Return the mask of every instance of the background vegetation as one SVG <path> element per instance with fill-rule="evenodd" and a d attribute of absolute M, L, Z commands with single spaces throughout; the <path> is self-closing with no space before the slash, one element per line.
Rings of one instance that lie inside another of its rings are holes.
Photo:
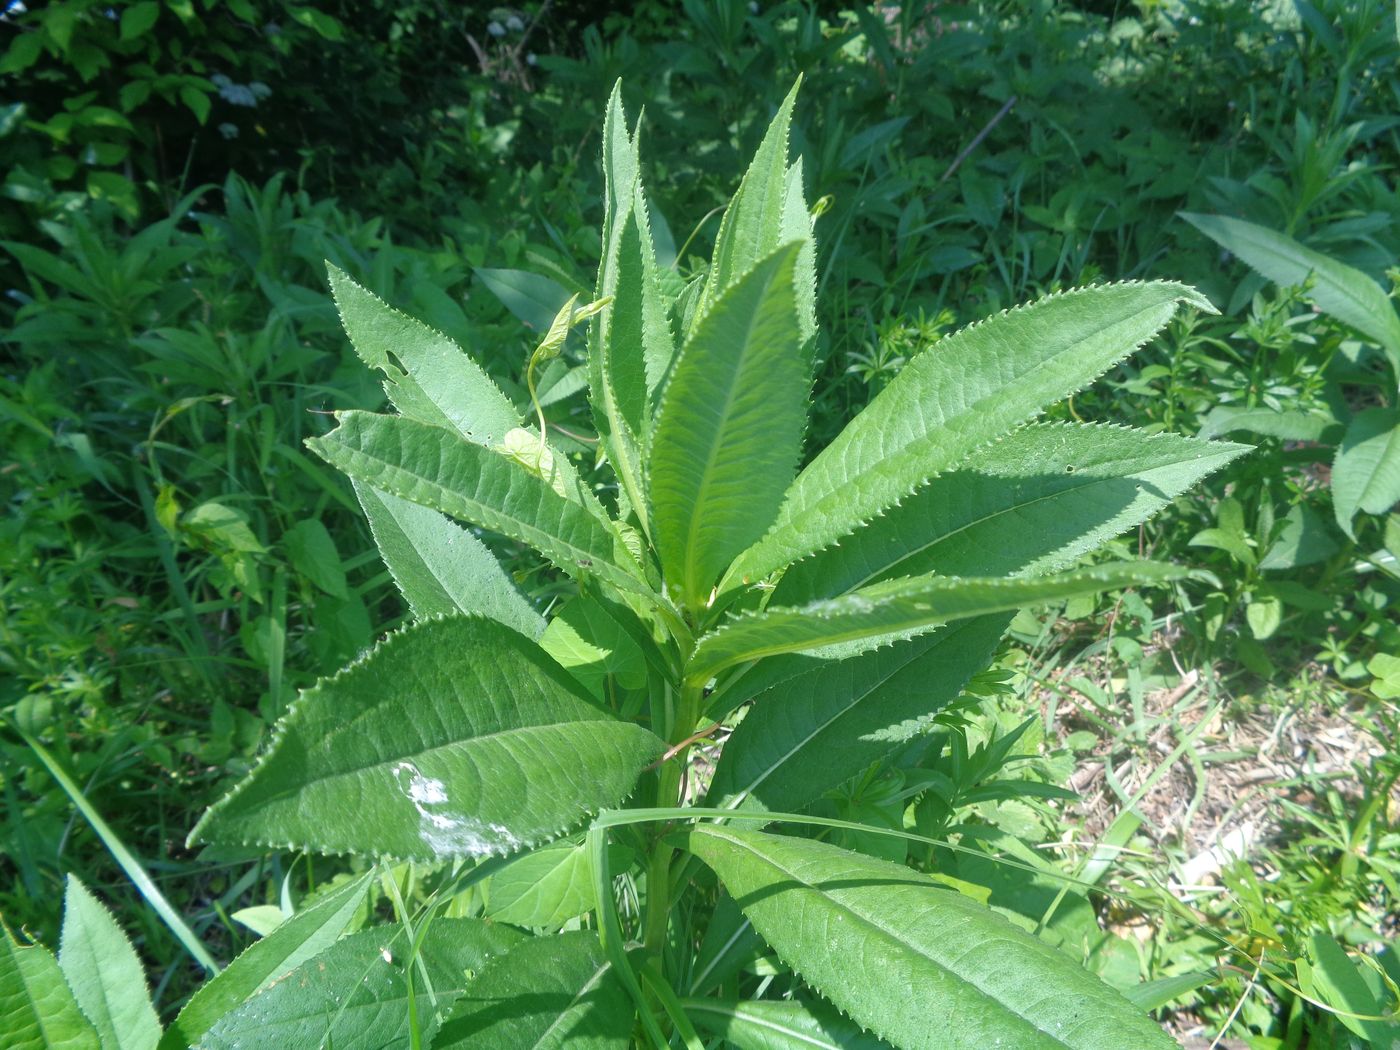
<path fill-rule="evenodd" d="M 63 872 L 73 871 L 115 908 L 153 974 L 161 1014 L 172 1017 L 201 972 L 130 872 L 143 867 L 213 956 L 225 961 L 255 937 L 259 922 L 337 872 L 303 857 L 183 848 L 198 814 L 248 767 L 295 690 L 344 663 L 403 612 L 349 489 L 303 450 L 334 409 L 379 407 L 383 393 L 349 351 L 327 292 L 325 260 L 468 347 L 522 402 L 525 356 L 564 295 L 587 291 L 598 262 L 602 187 L 596 159 L 607 92 L 620 76 L 628 110 L 642 110 L 658 252 L 665 260 L 709 246 L 716 222 L 672 230 L 665 216 L 706 213 L 721 203 L 795 76 L 806 77 L 793 129 L 818 219 L 823 385 L 809 448 L 821 447 L 910 360 L 950 329 L 1048 291 L 1106 279 L 1166 277 L 1197 285 L 1222 311 L 1185 321 L 1055 416 L 1248 439 L 1259 446 L 1120 544 L 1213 571 L 1214 581 L 1020 614 L 998 662 L 919 761 L 976 790 L 909 807 L 902 770 L 881 769 L 827 800 L 830 815 L 952 837 L 1044 867 L 1031 881 L 965 853 L 945 866 L 1117 984 L 1177 979 L 1166 1015 L 1182 1039 L 1226 1034 L 1251 1047 L 1328 1046 L 1393 1038 L 1394 1025 L 1356 1019 L 1395 1004 L 1396 697 L 1400 695 L 1400 515 L 1374 504 L 1348 520 L 1330 483 L 1347 421 L 1396 406 L 1396 381 L 1377 342 L 1315 307 L 1317 286 L 1281 287 L 1250 271 L 1180 213 L 1230 215 L 1282 233 L 1391 287 L 1400 248 L 1400 55 L 1392 8 L 1376 0 L 999 0 L 842 6 L 714 0 L 638 4 L 625 19 L 574 1 L 499 8 L 426 0 L 399 3 L 263 0 L 68 0 L 8 5 L 0 19 L 0 340 L 0 485 L 7 507 L 0 534 L 0 911 L 9 926 L 56 944 Z M 544 381 L 556 419 L 587 412 L 568 354 Z M 570 585 L 519 551 L 510 569 L 542 609 Z M 1089 912 L 1057 907 L 1056 871 L 1101 887 Z M 1334 947 L 1353 953 L 1363 993 L 1322 977 Z"/>

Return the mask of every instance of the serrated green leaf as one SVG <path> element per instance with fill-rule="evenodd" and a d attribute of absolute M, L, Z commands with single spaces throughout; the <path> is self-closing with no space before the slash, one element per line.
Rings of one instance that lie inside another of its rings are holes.
<path fill-rule="evenodd" d="M 378 927 L 349 935 L 291 971 L 279 975 L 270 986 L 226 1015 L 199 1040 L 200 1050 L 243 1050 L 249 1046 L 364 1048 L 407 1050 L 411 1046 L 409 982 L 413 981 L 419 1033 L 428 1038 L 438 1028 L 438 1015 L 455 1001 L 468 983 L 467 970 L 480 971 L 525 938 L 519 931 L 473 919 L 436 918 L 427 927 L 415 961 L 403 926 Z M 431 989 L 424 987 L 420 964 L 426 970 Z"/>
<path fill-rule="evenodd" d="M 538 638 L 545 629 L 545 620 L 520 593 L 495 556 L 476 536 L 437 511 L 382 492 L 356 479 L 352 483 L 368 519 L 372 533 L 384 561 L 417 620 L 458 612 L 481 614 L 511 627 L 529 638 Z"/>
<path fill-rule="evenodd" d="M 427 860 L 507 853 L 551 839 L 596 810 L 619 803 L 631 790 L 639 772 L 663 750 L 662 742 L 640 726 L 616 720 L 591 703 L 564 670 L 521 634 L 484 617 L 458 617 L 422 622 L 388 638 L 362 659 L 303 693 L 280 724 L 272 747 L 249 776 L 205 814 L 190 838 Z"/>
<path fill-rule="evenodd" d="M 215 977 L 201 985 L 166 1032 L 159 1045 L 159 1050 L 181 1050 L 194 1045 L 220 1019 L 268 985 L 273 980 L 296 968 L 334 943 L 362 907 L 366 890 L 374 873 L 370 870 L 323 895 L 283 922 L 276 930 L 252 944 Z"/>
<path fill-rule="evenodd" d="M 327 263 L 331 286 L 343 325 L 357 353 L 366 364 L 385 373 L 384 388 L 391 402 L 406 416 L 433 425 L 450 428 L 474 443 L 490 446 L 499 443 L 509 431 L 520 425 L 520 417 L 513 405 L 478 364 L 446 336 L 396 310 L 353 281 L 347 274 Z"/>
<path fill-rule="evenodd" d="M 803 470 L 789 490 L 771 531 L 732 565 L 720 587 L 721 597 L 836 541 L 894 505 L 936 475 L 957 465 L 968 453 L 998 437 L 1052 403 L 1080 389 L 1148 339 L 1169 320 L 1181 300 L 1206 310 L 1210 304 L 1185 285 L 1158 282 L 1090 287 L 1052 296 L 991 318 L 953 334 L 919 355 Z"/>
<path fill-rule="evenodd" d="M 932 717 L 957 697 L 970 678 L 990 661 L 1009 620 L 1007 615 L 989 615 L 953 624 L 931 633 L 839 662 L 807 659 L 807 668 L 761 693 L 726 743 L 707 794 L 707 805 L 786 812 L 797 811 L 927 730 Z"/>
<path fill-rule="evenodd" d="M 796 607 L 780 607 L 740 617 L 700 639 L 684 673 L 689 683 L 702 684 L 727 667 L 784 653 L 798 652 L 895 634 L 958 619 L 974 617 L 1048 601 L 1182 578 L 1187 573 L 1178 567 L 1149 562 L 1109 564 L 1060 575 L 1028 579 L 925 576 L 884 581 L 839 597 Z"/>
<path fill-rule="evenodd" d="M 1182 217 L 1270 281 L 1285 287 L 1303 285 L 1310 277 L 1314 282 L 1307 295 L 1320 309 L 1376 341 L 1382 348 L 1396 370 L 1400 374 L 1400 321 L 1385 291 L 1365 273 L 1309 248 L 1284 234 L 1247 221 L 1220 216 L 1181 212 Z"/>
<path fill-rule="evenodd" d="M 732 1001 L 712 999 L 684 1000 L 685 1011 L 697 1026 L 718 1036 L 738 1050 L 890 1050 L 889 1045 L 821 1001 Z"/>
<path fill-rule="evenodd" d="M 634 1013 L 628 993 L 614 974 L 596 934 L 582 931 L 529 939 L 486 966 L 461 997 L 433 1043 L 433 1050 L 518 1050 L 526 1046 L 536 1050 L 628 1050 Z"/>
<path fill-rule="evenodd" d="M 1036 575 L 1063 569 L 1084 553 L 1144 521 L 1203 478 L 1250 449 L 1246 445 L 1206 442 L 1168 434 L 1150 434 L 1125 428 L 1062 424 L 1039 424 L 1021 428 L 995 444 L 976 451 L 956 469 L 934 479 L 896 507 L 835 545 L 789 568 L 774 591 L 771 604 L 792 605 L 835 596 L 896 575 L 919 575 L 931 572 L 954 576 Z"/>
<path fill-rule="evenodd" d="M 8 929 L 0 924 L 0 1014 L 6 1050 L 104 1050 L 95 1029 L 83 1014 L 52 953 L 40 945 L 19 946 Z"/>
<path fill-rule="evenodd" d="M 724 291 L 777 249 L 783 242 L 785 214 L 784 203 L 788 189 L 787 145 L 793 110 L 800 85 L 800 78 L 782 102 L 722 218 L 700 306 L 702 316 Z"/>
<path fill-rule="evenodd" d="M 793 281 L 798 245 L 782 247 L 727 289 L 702 317 L 680 354 L 662 397 L 648 469 L 654 537 L 667 586 L 692 609 L 703 607 L 715 582 L 734 557 L 759 539 L 774 519 L 784 491 L 795 475 L 805 421 L 807 375 L 800 357 Z"/>
<path fill-rule="evenodd" d="M 557 844 L 527 854 L 512 861 L 491 879 L 487 913 L 498 921 L 529 927 L 558 927 L 568 920 L 596 907 L 588 855 L 583 845 Z"/>
<path fill-rule="evenodd" d="M 771 947 L 813 987 L 858 1023 L 905 1050 L 980 1050 L 999 1045 L 1024 1050 L 1104 1050 L 1169 1048 L 1175 1045 L 1151 1020 L 1065 954 L 1016 927 L 995 912 L 900 865 L 865 857 L 819 842 L 709 825 L 692 830 L 689 848 L 714 870 Z"/>
<path fill-rule="evenodd" d="M 157 1046 L 162 1029 L 150 999 L 142 966 L 129 940 L 103 904 L 101 904 L 74 875 L 68 874 L 58 964 L 82 1012 L 91 1023 L 104 1050 L 151 1050 Z"/>
<path fill-rule="evenodd" d="M 564 498 L 545 480 L 514 459 L 463 440 L 447 430 L 406 418 L 351 411 L 338 414 L 340 426 L 323 437 L 310 439 L 307 446 L 353 478 L 382 491 L 490 529 L 532 546 L 572 576 L 586 571 L 622 588 L 650 596 L 650 591 L 637 576 L 619 567 L 618 561 L 628 558 L 614 534 L 582 505 Z"/>
<path fill-rule="evenodd" d="M 804 360 L 810 364 L 817 327 L 816 302 L 816 244 L 813 228 L 813 218 L 807 206 L 804 190 L 803 160 L 799 157 L 788 169 L 785 186 L 782 216 L 777 243 L 801 242 L 794 273 L 794 285 L 801 343 L 804 349 Z"/>
<path fill-rule="evenodd" d="M 1339 448 L 1332 470 L 1332 493 L 1336 520 L 1345 532 L 1354 539 L 1353 523 L 1357 513 L 1385 514 L 1400 501 L 1400 409 L 1372 408 L 1359 413 L 1351 422 Z"/>

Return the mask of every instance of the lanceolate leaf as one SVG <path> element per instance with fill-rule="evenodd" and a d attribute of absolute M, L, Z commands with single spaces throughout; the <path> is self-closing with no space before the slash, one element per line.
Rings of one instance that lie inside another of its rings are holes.
<path fill-rule="evenodd" d="M 772 522 L 783 493 L 795 474 L 805 416 L 807 377 L 799 353 L 793 278 L 798 245 L 789 245 L 766 259 L 725 292 L 700 319 L 663 393 L 648 470 L 655 540 L 667 585 L 692 608 L 703 606 L 721 572 L 737 554 L 757 540 Z"/>
<path fill-rule="evenodd" d="M 529 927 L 558 927 L 568 920 L 593 909 L 596 905 L 588 854 L 583 845 L 564 843 L 538 849 L 513 860 L 491 879 L 487 913 L 497 921 Z"/>
<path fill-rule="evenodd" d="M 405 418 L 354 411 L 339 414 L 340 425 L 324 437 L 308 440 L 308 446 L 351 477 L 383 491 L 485 527 L 535 547 L 561 569 L 574 575 L 587 571 L 615 585 L 649 595 L 649 590 L 635 575 L 617 566 L 618 559 L 628 558 L 608 527 L 583 507 L 562 497 L 548 482 L 517 461 L 489 449 L 461 440 L 449 431 Z"/>
<path fill-rule="evenodd" d="M 583 931 L 530 939 L 487 965 L 469 986 L 433 1043 L 434 1050 L 619 1050 L 628 1050 L 634 1014 L 629 996 L 611 968 L 596 934 Z"/>
<path fill-rule="evenodd" d="M 1359 511 L 1375 514 L 1385 514 L 1400 501 L 1400 409 L 1371 408 L 1359 413 L 1352 421 L 1340 446 L 1332 471 L 1332 491 L 1336 519 L 1345 532 L 1354 538 L 1353 521 Z"/>
<path fill-rule="evenodd" d="M 0 926 L 0 1032 L 4 1037 L 6 1050 L 104 1050 L 92 1025 L 84 1016 L 52 953 L 40 945 L 19 946 L 7 927 Z"/>
<path fill-rule="evenodd" d="M 1282 233 L 1247 221 L 1220 216 L 1186 213 L 1181 216 L 1270 281 L 1283 286 L 1303 285 L 1311 276 L 1314 282 L 1308 296 L 1320 309 L 1376 341 L 1387 355 L 1396 371 L 1400 374 L 1400 320 L 1385 291 L 1365 273 L 1311 249 Z"/>
<path fill-rule="evenodd" d="M 67 875 L 59 964 L 82 1012 L 97 1031 L 103 1050 L 154 1050 L 160 1038 L 161 1027 L 150 998 L 140 961 L 129 941 L 108 910 L 71 874 Z"/>
<path fill-rule="evenodd" d="M 1147 519 L 1202 478 L 1248 450 L 1250 446 L 1201 441 L 1169 434 L 1150 434 L 1118 427 L 1053 424 L 1026 426 L 976 452 L 953 471 L 935 478 L 887 514 L 814 556 L 787 569 L 770 602 L 788 606 L 834 596 L 898 575 L 940 574 L 958 576 L 1035 575 L 1064 568 L 1082 554 Z"/>
<path fill-rule="evenodd" d="M 450 339 L 389 306 L 328 263 L 331 287 L 345 328 L 358 355 L 366 364 L 385 373 L 385 389 L 391 401 L 404 415 L 432 425 L 449 427 L 475 443 L 489 446 L 499 443 L 521 420 L 514 407 L 481 367 Z"/>
<path fill-rule="evenodd" d="M 865 1028 L 905 1050 L 984 1050 L 997 1045 L 1025 1050 L 1104 1050 L 1169 1048 L 1175 1045 L 1151 1020 L 1070 957 L 1015 926 L 995 912 L 904 867 L 811 841 L 713 825 L 692 830 L 689 848 L 717 873 L 769 945 L 816 990 Z"/>
<path fill-rule="evenodd" d="M 928 480 L 1055 401 L 1073 393 L 1146 341 L 1169 320 L 1181 300 L 1209 310 L 1210 303 L 1184 285 L 1158 282 L 1090 287 L 1052 296 L 961 330 L 918 356 L 797 476 L 768 535 L 736 561 L 721 584 L 721 596 L 747 582 L 756 583 L 777 569 L 826 546 L 891 507 Z"/>
<path fill-rule="evenodd" d="M 181 1050 L 194 1045 L 216 1022 L 277 978 L 296 968 L 334 943 L 363 905 L 366 889 L 373 874 L 372 870 L 327 893 L 285 921 L 265 937 L 255 942 L 214 978 L 200 986 L 161 1040 L 160 1050 Z"/>
<path fill-rule="evenodd" d="M 272 748 L 249 777 L 207 812 L 190 838 L 428 860 L 511 852 L 552 838 L 597 809 L 615 804 L 629 793 L 639 772 L 662 750 L 662 742 L 640 726 L 616 720 L 592 704 L 565 672 L 520 634 L 485 618 L 457 617 L 420 623 L 387 639 L 363 659 L 302 694 L 280 726 Z"/>
<path fill-rule="evenodd" d="M 719 671 L 747 661 L 894 634 L 957 619 L 968 618 L 1054 600 L 1181 578 L 1186 573 L 1177 567 L 1148 562 L 1110 564 L 1060 575 L 1033 579 L 973 578 L 926 576 L 885 581 L 840 597 L 797 607 L 781 607 L 741 617 L 700 639 L 685 672 L 691 684 L 703 684 Z"/>
<path fill-rule="evenodd" d="M 530 638 L 538 638 L 545 628 L 544 618 L 523 597 L 491 551 L 474 535 L 437 511 L 377 490 L 363 481 L 352 482 L 383 560 L 417 620 L 456 613 L 478 613 L 508 625 Z"/>
<path fill-rule="evenodd" d="M 713 999 L 693 999 L 684 1001 L 686 1011 L 697 1027 L 713 1033 L 738 1050 L 890 1050 L 889 1044 L 863 1029 L 830 1006 L 820 1001 L 729 1001 Z"/>
<path fill-rule="evenodd" d="M 813 219 L 807 207 L 804 191 L 802 159 L 798 158 L 788 169 L 784 193 L 783 212 L 778 243 L 798 241 L 801 245 L 795 267 L 794 284 L 801 342 L 804 348 L 804 360 L 810 361 L 817 326 L 816 313 L 816 243 L 813 234 Z"/>
<path fill-rule="evenodd" d="M 831 662 L 812 660 L 812 668 L 760 694 L 724 747 L 707 796 L 707 805 L 790 812 L 801 808 L 927 730 L 931 718 L 956 697 L 973 675 L 992 658 L 1010 616 L 1004 614 L 979 617 L 849 659 Z"/>
<path fill-rule="evenodd" d="M 372 1047 L 376 1050 L 410 1050 L 410 979 L 413 983 L 420 1034 L 430 1037 L 438 1024 L 435 1015 L 451 1006 L 467 983 L 467 970 L 476 972 L 523 940 L 525 935 L 509 928 L 471 919 L 436 918 L 425 931 L 416 962 L 403 926 L 383 926 L 351 934 L 290 972 L 281 973 L 270 986 L 225 1016 L 199 1042 L 200 1050 L 240 1050 L 252 1046 L 283 1047 Z M 432 987 L 425 987 L 424 970 Z"/>

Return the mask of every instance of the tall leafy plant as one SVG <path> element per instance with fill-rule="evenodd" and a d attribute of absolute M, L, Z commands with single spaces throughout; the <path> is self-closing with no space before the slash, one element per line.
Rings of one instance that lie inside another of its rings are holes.
<path fill-rule="evenodd" d="M 395 414 L 348 412 L 310 447 L 351 476 L 382 552 L 415 621 L 294 702 L 258 767 L 200 820 L 191 840 L 409 861 L 430 881 L 424 909 L 404 905 L 404 868 L 382 881 L 400 920 L 337 939 L 367 880 L 342 887 L 282 925 L 202 989 L 163 1037 L 163 1047 L 349 1044 L 455 1047 L 706 1045 L 700 1031 L 741 1047 L 840 1046 L 1078 1048 L 1171 1046 L 1151 1019 L 1069 956 L 923 871 L 822 842 L 832 820 L 803 813 L 832 789 L 907 748 L 990 660 L 1013 611 L 1028 604 L 1177 579 L 1182 571 L 1146 561 L 1070 567 L 1241 452 L 1243 447 L 1106 426 L 1028 422 L 1133 352 L 1185 304 L 1209 308 L 1191 288 L 1169 283 L 1105 285 L 1050 297 L 963 330 L 916 357 L 834 441 L 801 465 L 815 342 L 815 246 L 800 162 L 787 157 L 795 90 L 782 105 L 723 216 L 709 269 L 684 281 L 657 265 L 636 143 L 614 92 L 604 131 L 606 210 L 595 302 L 564 305 L 526 373 L 563 350 L 571 328 L 586 322 L 589 387 L 600 453 L 616 485 L 596 486 L 575 468 L 543 410 L 510 402 L 467 353 L 332 270 L 341 317 L 359 356 L 382 373 Z M 572 598 L 543 614 L 524 598 L 477 532 L 453 518 L 533 548 L 576 584 Z M 755 978 L 743 966 L 760 942 L 778 959 L 777 980 Z M 721 750 L 701 742 L 731 728 Z"/>

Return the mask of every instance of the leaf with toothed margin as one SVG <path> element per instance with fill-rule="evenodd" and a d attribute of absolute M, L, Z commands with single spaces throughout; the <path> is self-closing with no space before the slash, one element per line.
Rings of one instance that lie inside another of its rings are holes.
<path fill-rule="evenodd" d="M 7 926 L 0 922 L 0 1032 L 5 1050 L 103 1050 L 96 1031 L 83 1014 L 52 953 L 39 944 L 23 946 L 16 942 Z"/>
<path fill-rule="evenodd" d="M 271 981 L 296 968 L 334 943 L 364 905 L 365 892 L 375 872 L 369 871 L 321 895 L 246 949 L 216 976 L 199 987 L 161 1039 L 159 1050 L 181 1050 L 194 1045 L 221 1018 L 267 986 Z"/>
<path fill-rule="evenodd" d="M 413 1045 L 410 1008 L 417 1008 L 416 1029 L 426 1042 L 438 1028 L 441 1016 L 471 983 L 468 974 L 480 971 L 527 938 L 524 933 L 477 919 L 436 917 L 427 922 L 415 955 L 403 925 L 383 926 L 351 934 L 291 971 L 280 974 L 271 985 L 220 1019 L 198 1042 L 199 1050 L 243 1050 L 248 1047 L 320 1047 L 407 1050 Z"/>
<path fill-rule="evenodd" d="M 680 354 L 662 396 L 648 468 L 653 534 L 669 593 L 692 609 L 703 607 L 721 573 L 735 556 L 762 536 L 774 518 L 783 493 L 795 474 L 806 417 L 806 369 L 800 358 L 793 279 L 799 245 L 793 243 L 778 250 L 725 290 L 701 318 Z"/>
<path fill-rule="evenodd" d="M 331 287 L 344 327 L 358 356 L 368 365 L 385 373 L 384 388 L 391 402 L 404 415 L 429 424 L 451 428 L 477 444 L 497 445 L 509 431 L 520 425 L 520 414 L 483 369 L 447 336 L 398 311 L 353 281 L 347 274 L 327 262 Z"/>
<path fill-rule="evenodd" d="M 718 299 L 721 293 L 782 244 L 786 225 L 784 204 L 788 189 L 787 147 L 792 115 L 801 81 L 800 77 L 781 104 L 722 218 L 699 308 L 701 316 Z"/>
<path fill-rule="evenodd" d="M 581 931 L 529 939 L 484 967 L 456 1004 L 433 1044 L 434 1050 L 517 1050 L 525 1046 L 537 1050 L 624 1050 L 631 1045 L 634 1010 L 628 992 L 617 977 L 595 932 Z"/>
<path fill-rule="evenodd" d="M 545 631 L 545 619 L 527 601 L 491 551 L 475 535 L 437 511 L 377 490 L 361 480 L 351 481 L 369 523 L 371 532 L 384 562 L 415 617 L 420 620 L 459 612 L 481 614 L 508 625 L 535 640 Z"/>
<path fill-rule="evenodd" d="M 1049 405 L 1081 389 L 1164 327 L 1182 300 L 1204 310 L 1214 310 L 1197 292 L 1180 284 L 1157 282 L 1096 286 L 1058 294 L 993 317 L 955 333 L 914 358 L 886 388 L 800 474 L 786 494 L 777 519 L 765 537 L 734 561 L 720 586 L 720 598 L 834 542 L 894 505 L 932 478 Z"/>
<path fill-rule="evenodd" d="M 1054 576 L 1028 579 L 942 577 L 930 575 L 884 581 L 839 597 L 796 607 L 780 607 L 742 616 L 701 638 L 684 672 L 690 684 L 703 684 L 724 668 L 785 653 L 801 652 L 837 644 L 893 635 L 954 620 L 1013 610 L 1037 603 L 1184 578 L 1186 569 L 1146 561 L 1108 564 Z"/>
<path fill-rule="evenodd" d="M 890 1045 L 862 1028 L 822 1001 L 781 1000 L 734 1001 L 714 999 L 689 999 L 683 1001 L 686 1014 L 697 1026 L 721 1038 L 725 1045 L 741 1050 L 892 1050 Z"/>
<path fill-rule="evenodd" d="M 995 1045 L 1025 1050 L 1166 1050 L 1176 1044 L 1145 1014 L 1069 956 L 1014 925 L 993 910 L 904 867 L 814 841 L 705 824 L 689 832 L 689 849 L 713 870 L 772 949 L 812 987 L 860 1025 L 904 1050 L 984 1050 Z"/>
<path fill-rule="evenodd" d="M 349 410 L 338 415 L 339 427 L 322 437 L 310 439 L 307 446 L 346 474 L 375 488 L 506 535 L 534 547 L 558 567 L 573 575 L 588 571 L 611 584 L 649 597 L 652 593 L 643 581 L 622 566 L 630 558 L 613 532 L 585 508 L 562 497 L 549 483 L 512 458 L 463 440 L 447 430 L 410 419 Z"/>
<path fill-rule="evenodd" d="M 815 348 L 814 340 L 817 330 L 816 303 L 816 245 L 813 228 L 813 219 L 805 200 L 803 163 L 800 157 L 787 170 L 782 216 L 778 243 L 800 242 L 801 246 L 795 266 L 794 285 L 799 323 L 800 340 L 804 350 L 804 359 L 810 371 L 811 356 Z"/>
<path fill-rule="evenodd" d="M 150 998 L 141 964 L 133 947 L 106 907 L 91 894 L 78 878 L 71 873 L 67 876 L 59 957 L 59 965 L 81 1010 L 96 1030 L 104 1050 L 155 1050 L 161 1034 L 161 1027 Z"/>
<path fill-rule="evenodd" d="M 954 623 L 927 634 L 845 660 L 833 661 L 794 657 L 795 664 L 809 659 L 809 669 L 760 693 L 724 747 L 707 795 L 706 805 L 749 810 L 796 811 L 927 731 L 931 718 L 957 697 L 970 679 L 990 662 L 1010 618 L 1009 614 L 993 614 Z"/>
<path fill-rule="evenodd" d="M 936 477 L 897 506 L 834 545 L 788 568 L 775 590 L 769 604 L 792 605 L 833 597 L 884 579 L 935 572 L 955 576 L 1037 575 L 1065 568 L 1083 554 L 1144 521 L 1203 478 L 1249 450 L 1250 446 L 1105 426 L 1073 424 L 1036 424 L 1020 428 L 995 444 L 979 449 L 952 471 Z"/>
<path fill-rule="evenodd" d="M 663 742 L 638 725 L 617 720 L 589 701 L 579 685 L 527 638 L 493 621 L 476 616 L 422 622 L 388 638 L 362 659 L 303 693 L 279 724 L 272 747 L 249 776 L 207 812 L 191 834 L 191 841 L 217 841 L 426 861 L 508 853 L 554 838 L 601 808 L 618 804 L 632 789 L 638 773 L 663 750 Z"/>

